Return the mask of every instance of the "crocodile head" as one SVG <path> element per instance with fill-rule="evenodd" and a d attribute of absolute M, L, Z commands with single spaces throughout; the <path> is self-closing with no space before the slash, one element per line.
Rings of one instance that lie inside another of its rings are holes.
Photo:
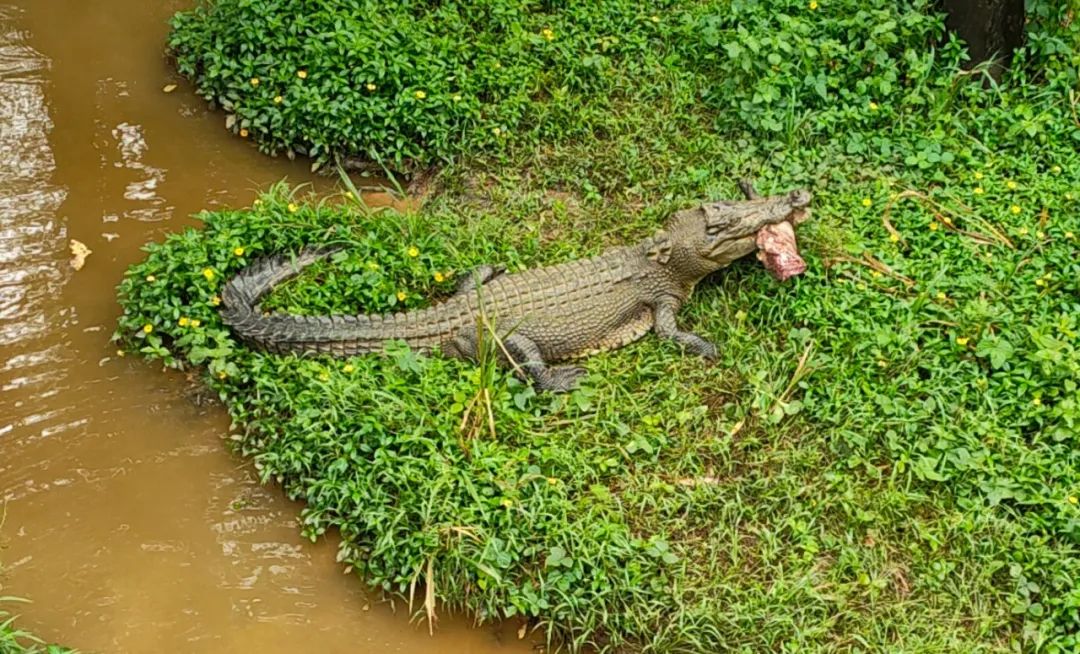
<path fill-rule="evenodd" d="M 689 274 L 704 275 L 724 267 L 736 260 L 758 250 L 758 233 L 771 225 L 786 222 L 796 224 L 808 218 L 811 195 L 807 190 L 799 189 L 780 195 L 741 201 L 722 201 L 703 204 L 699 208 L 677 213 L 666 228 L 672 243 L 672 260 Z"/>

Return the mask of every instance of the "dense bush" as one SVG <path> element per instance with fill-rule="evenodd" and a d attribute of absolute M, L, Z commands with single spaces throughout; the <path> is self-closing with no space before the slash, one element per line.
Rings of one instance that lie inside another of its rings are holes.
<path fill-rule="evenodd" d="M 124 312 L 116 335 L 122 347 L 178 367 L 203 366 L 234 417 L 237 447 L 306 504 L 305 529 L 313 537 L 334 526 L 344 534 L 342 557 L 383 589 L 407 594 L 415 580 L 433 582 L 436 596 L 487 618 L 526 614 L 577 645 L 680 651 L 1072 652 L 1080 645 L 1080 406 L 1080 285 L 1080 124 L 1076 123 L 1077 27 L 1060 3 L 1032 2 L 1029 42 L 1000 84 L 960 66 L 964 54 L 922 2 L 674 2 L 649 14 L 621 3 L 409 3 L 392 7 L 338 1 L 290 26 L 278 4 L 221 0 L 179 18 L 173 41 L 183 64 L 270 149 L 322 144 L 316 154 L 357 151 L 390 164 L 469 155 L 442 174 L 443 190 L 418 215 L 372 214 L 328 201 L 313 206 L 276 187 L 249 209 L 205 214 L 206 227 L 153 246 L 120 286 Z M 216 317 L 216 295 L 224 279 L 257 255 L 332 241 L 349 247 L 275 293 L 268 306 L 296 312 L 385 311 L 447 292 L 456 276 L 481 262 L 533 265 L 576 257 L 650 233 L 670 210 L 704 197 L 735 196 L 732 178 L 749 173 L 763 189 L 813 188 L 815 217 L 800 232 L 811 269 L 793 283 L 779 286 L 750 261 L 701 287 L 682 319 L 721 345 L 720 362 L 712 368 L 655 339 L 590 359 L 584 388 L 565 396 L 538 395 L 511 377 L 391 346 L 386 357 L 305 360 L 254 353 L 237 343 Z M 367 62 L 394 60 L 394 72 L 375 85 L 391 95 L 364 99 L 344 81 Z M 496 435 L 461 427 L 465 408 L 480 387 L 492 390 Z M 413 111 L 419 101 L 454 93 L 465 77 L 476 93 L 462 113 Z M 372 19 L 363 34 L 397 34 L 360 59 L 342 45 L 362 15 Z M 274 83 L 295 93 L 287 130 L 253 122 L 274 112 Z M 339 116 L 394 137 L 349 143 Z M 437 31 L 435 15 L 457 34 L 429 52 L 419 34 Z M 469 74 L 439 88 L 449 60 Z M 501 68 L 474 66 L 479 51 L 499 60 Z M 333 75 L 317 79 L 311 51 Z M 407 70 L 437 71 L 417 85 Z M 392 43 L 412 43 L 396 59 Z"/>
<path fill-rule="evenodd" d="M 193 78 L 201 94 L 228 111 L 228 126 L 266 151 L 307 154 L 318 164 L 339 158 L 361 158 L 399 170 L 480 151 L 502 151 L 508 143 L 536 145 L 592 133 L 598 115 L 614 110 L 618 101 L 638 101 L 651 94 L 680 92 L 680 88 L 655 85 L 657 76 L 678 76 L 682 89 L 700 97 L 701 109 L 716 111 L 718 126 L 770 142 L 820 139 L 842 128 L 884 127 L 900 121 L 950 121 L 955 97 L 966 85 L 948 74 L 964 57 L 962 45 L 947 37 L 931 0 L 832 0 L 828 2 L 729 0 L 695 3 L 663 2 L 644 7 L 628 0 L 589 0 L 553 4 L 522 0 L 383 3 L 366 0 L 333 0 L 313 9 L 301 0 L 219 0 L 176 15 L 170 43 L 181 72 Z M 1032 5 L 1029 44 L 1018 59 L 1019 76 L 1073 59 L 1077 30 L 1065 5 L 1041 1 Z"/>
<path fill-rule="evenodd" d="M 424 2 L 373 2 L 369 0 L 332 0 L 314 9 L 304 0 L 241 1 L 222 0 L 176 15 L 170 44 L 182 73 L 192 77 L 203 95 L 229 111 L 232 130 L 255 139 L 266 152 L 295 151 L 324 162 L 338 155 L 365 157 L 395 167 L 444 159 L 460 152 L 495 146 L 519 130 L 536 139 L 558 128 L 551 115 L 568 116 L 568 96 L 605 94 L 611 90 L 610 67 L 625 62 L 632 67 L 658 47 L 659 28 L 639 3 L 628 0 L 571 2 L 552 7 L 524 0 Z"/>

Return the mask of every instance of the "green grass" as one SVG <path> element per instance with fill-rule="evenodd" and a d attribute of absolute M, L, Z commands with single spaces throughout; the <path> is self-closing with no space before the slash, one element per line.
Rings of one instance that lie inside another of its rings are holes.
<path fill-rule="evenodd" d="M 695 651 L 1071 652 L 1080 647 L 1080 468 L 1077 385 L 1080 374 L 1080 174 L 1076 26 L 1050 5 L 1032 5 L 1029 41 L 1007 79 L 995 84 L 958 66 L 963 53 L 922 5 L 846 0 L 767 8 L 753 2 L 673 3 L 642 29 L 657 29 L 640 58 L 610 58 L 604 84 L 531 104 L 546 132 L 514 129 L 497 149 L 472 143 L 438 178 L 439 190 L 416 215 L 366 211 L 347 200 L 312 202 L 279 185 L 249 208 L 204 214 L 205 227 L 153 244 L 121 285 L 120 346 L 176 367 L 202 366 L 234 418 L 233 442 L 263 475 L 305 502 L 304 531 L 313 538 L 335 527 L 343 534 L 341 558 L 377 588 L 409 595 L 426 581 L 437 598 L 487 619 L 526 614 L 557 641 L 604 650 Z M 809 186 L 815 194 L 813 219 L 799 229 L 809 272 L 781 286 L 754 261 L 741 262 L 702 285 L 680 318 L 721 346 L 720 361 L 710 366 L 655 338 L 588 360 L 585 386 L 565 396 L 546 395 L 492 369 L 388 347 L 387 356 L 335 360 L 269 356 L 239 346 L 219 321 L 213 301 L 224 280 L 257 255 L 333 241 L 349 247 L 275 293 L 272 308 L 310 313 L 398 310 L 450 291 L 457 276 L 485 261 L 528 267 L 586 255 L 651 233 L 671 211 L 704 198 L 736 197 L 739 176 L 753 176 L 762 192 Z M 489 391 L 496 432 L 460 426 L 467 406 L 484 388 Z M 616 23 L 599 22 L 581 41 L 598 44 Z"/>

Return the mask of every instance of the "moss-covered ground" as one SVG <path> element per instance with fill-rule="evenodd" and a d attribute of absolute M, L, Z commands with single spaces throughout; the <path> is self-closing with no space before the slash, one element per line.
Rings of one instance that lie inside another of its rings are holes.
<path fill-rule="evenodd" d="M 262 474 L 305 502 L 304 529 L 311 537 L 340 529 L 342 562 L 387 592 L 432 596 L 488 620 L 521 614 L 569 646 L 666 652 L 1072 652 L 1080 648 L 1080 404 L 1080 136 L 1077 27 L 1066 4 L 1032 2 L 1028 43 L 999 82 L 962 66 L 964 53 L 926 3 L 867 0 L 672 2 L 647 10 L 625 2 L 557 3 L 325 3 L 334 20 L 315 11 L 279 30 L 272 25 L 297 2 L 220 0 L 178 20 L 173 40 L 183 67 L 209 98 L 230 100 L 239 129 L 269 150 L 322 148 L 326 160 L 360 154 L 398 169 L 443 162 L 433 192 L 416 212 L 371 211 L 346 197 L 318 200 L 280 185 L 248 207 L 204 214 L 205 226 L 151 246 L 121 284 L 120 347 L 176 367 L 202 367 L 234 418 L 234 445 Z M 567 395 L 538 394 L 509 375 L 391 345 L 385 355 L 339 360 L 267 355 L 240 346 L 221 323 L 215 308 L 223 281 L 257 256 L 332 241 L 349 247 L 274 293 L 269 306 L 299 313 L 390 311 L 423 305 L 480 262 L 533 266 L 583 256 L 651 233 L 671 211 L 706 198 L 737 197 L 735 179 L 746 175 L 765 193 L 807 186 L 814 192 L 813 219 L 799 228 L 808 273 L 779 285 L 754 261 L 741 262 L 701 286 L 680 320 L 720 345 L 720 360 L 709 365 L 654 337 L 590 360 L 584 386 Z M 338 111 L 358 133 L 378 121 L 394 134 L 367 141 L 338 137 Z M 492 393 L 492 423 L 475 421 L 471 401 L 484 388 Z M 425 39 L 438 24 L 455 26 L 442 41 Z M 382 10 L 415 21 L 378 22 Z M 481 7 L 506 9 L 498 24 Z"/>

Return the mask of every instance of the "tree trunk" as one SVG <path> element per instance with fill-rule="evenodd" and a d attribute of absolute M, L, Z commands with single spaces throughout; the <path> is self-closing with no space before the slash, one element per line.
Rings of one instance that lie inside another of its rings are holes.
<path fill-rule="evenodd" d="M 1025 0 L 942 0 L 948 16 L 945 25 L 967 43 L 972 60 L 972 65 L 991 61 L 990 73 L 996 78 L 1006 69 L 1016 48 L 1022 44 L 1025 21 Z"/>

